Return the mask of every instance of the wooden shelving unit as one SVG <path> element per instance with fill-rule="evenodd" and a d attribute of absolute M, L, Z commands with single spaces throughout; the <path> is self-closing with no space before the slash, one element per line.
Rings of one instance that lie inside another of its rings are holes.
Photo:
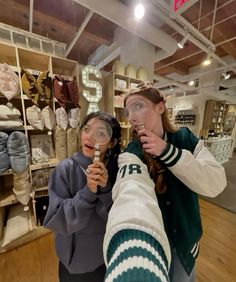
<path fill-rule="evenodd" d="M 215 137 L 222 136 L 224 133 L 224 121 L 226 113 L 226 102 L 222 101 L 208 100 L 206 103 L 204 117 L 202 131 L 202 136 L 204 139 L 208 139 L 210 137 Z"/>
<path fill-rule="evenodd" d="M 79 67 L 78 62 L 50 55 L 32 50 L 26 49 L 12 45 L 8 45 L 4 43 L 0 43 L 0 63 L 6 63 L 15 71 L 19 78 L 21 93 L 16 97 L 11 100 L 12 105 L 20 110 L 23 123 L 22 127 L 15 128 L 11 128 L 7 130 L 1 128 L 1 131 L 12 132 L 10 131 L 18 130 L 22 131 L 28 138 L 30 144 L 30 136 L 38 134 L 48 134 L 47 128 L 41 131 L 35 130 L 32 126 L 28 124 L 26 117 L 26 108 L 33 106 L 33 103 L 22 90 L 22 83 L 20 78 L 21 74 L 21 68 L 27 69 L 30 73 L 36 77 L 43 71 L 49 71 L 50 75 L 52 78 L 56 75 L 61 75 L 65 80 L 70 80 L 75 76 L 79 83 Z M 27 211 L 30 215 L 28 218 L 32 219 L 33 231 L 18 239 L 8 245 L 1 246 L 1 242 L 4 241 L 4 237 L 7 219 L 0 218 L 4 222 L 0 222 L 0 226 L 3 225 L 3 231 L 0 230 L 0 252 L 27 242 L 42 234 L 45 234 L 48 230 L 38 232 L 37 229 L 45 229 L 39 226 L 42 224 L 43 217 L 40 214 L 40 221 L 36 212 L 40 209 L 46 213 L 48 197 L 47 185 L 43 183 L 42 187 L 37 187 L 33 185 L 31 194 L 32 200 L 29 205 L 29 210 Z M 7 216 L 8 213 L 2 210 L 8 210 L 15 205 L 20 205 L 17 200 L 13 192 L 14 179 L 14 174 L 11 169 L 10 169 L 0 176 L 0 210 L 1 214 L 5 214 Z M 29 169 L 30 180 L 33 184 L 33 174 L 38 171 L 43 173 L 47 170 L 52 169 L 59 163 L 58 159 L 54 158 L 45 163 L 35 163 L 30 165 Z M 54 97 L 49 105 L 54 112 L 60 106 Z M 39 108 L 42 109 L 47 106 L 46 101 L 39 101 Z M 0 104 L 6 104 L 7 100 L 4 96 L 0 94 Z M 52 142 L 54 145 L 54 132 L 52 132 Z M 44 198 L 45 198 L 41 205 L 40 201 Z"/>
<path fill-rule="evenodd" d="M 217 138 L 219 139 L 225 137 L 230 137 L 232 133 L 232 131 L 235 125 L 236 117 L 236 105 L 228 104 L 224 101 L 222 101 L 208 100 L 206 103 L 203 123 L 202 132 L 202 137 L 207 140 L 207 139 L 211 138 L 215 139 Z"/>
<path fill-rule="evenodd" d="M 195 125 L 196 119 L 196 114 L 193 109 L 188 109 L 186 110 L 181 110 L 179 111 L 175 114 L 174 123 L 180 126 L 191 126 Z"/>
<path fill-rule="evenodd" d="M 236 113 L 236 109 L 235 105 L 228 104 L 224 101 L 207 100 L 206 104 L 202 129 L 201 131 L 201 135 L 204 140 L 205 144 L 212 153 L 218 162 L 221 163 L 228 161 L 230 154 L 232 150 L 232 146 L 233 140 L 231 135 L 234 127 L 235 127 Z"/>
<path fill-rule="evenodd" d="M 124 97 L 127 92 L 132 88 L 136 87 L 141 81 L 141 80 L 123 75 L 115 73 L 111 73 L 106 76 L 104 81 L 105 87 L 105 97 L 106 101 L 105 110 L 106 111 L 112 114 L 117 118 L 120 123 L 122 130 L 122 146 L 125 148 L 131 138 L 130 133 L 131 126 L 128 123 L 125 115 L 124 106 Z"/>

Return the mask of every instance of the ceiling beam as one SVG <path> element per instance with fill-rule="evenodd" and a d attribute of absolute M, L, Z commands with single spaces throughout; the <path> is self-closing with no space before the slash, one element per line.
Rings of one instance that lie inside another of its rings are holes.
<path fill-rule="evenodd" d="M 37 10 L 33 11 L 34 16 L 33 25 L 35 21 L 35 23 L 39 23 L 44 22 L 40 25 L 35 25 L 33 28 L 35 33 L 39 34 L 43 36 L 48 36 L 48 34 L 43 33 L 43 26 L 51 26 L 51 29 L 55 29 L 56 31 L 51 33 L 57 33 L 53 38 L 49 34 L 49 38 L 68 44 L 70 42 L 65 42 L 64 38 L 69 38 L 71 41 L 74 36 L 75 32 L 75 26 L 74 26 L 63 21 L 53 17 L 45 14 Z M 23 29 L 28 30 L 29 26 L 22 26 L 22 23 L 29 24 L 25 19 L 25 15 L 28 15 L 29 11 L 29 6 L 27 5 L 20 4 L 15 1 L 13 6 L 11 1 L 0 0 L 0 5 L 6 7 L 6 9 L 0 9 L 0 17 L 2 20 L 2 22 L 6 22 L 8 18 L 17 17 L 17 27 Z M 82 35 L 93 41 L 99 44 L 111 44 L 112 40 L 109 36 L 105 34 L 101 34 L 97 35 L 89 31 L 85 30 Z M 59 38 L 55 39 L 56 35 Z M 13 25 L 14 20 L 11 24 Z M 10 11 L 10 13 L 7 12 Z"/>
<path fill-rule="evenodd" d="M 89 11 L 84 20 L 80 26 L 78 31 L 76 32 L 75 36 L 69 45 L 67 49 L 65 54 L 66 56 L 66 58 L 78 40 L 88 23 L 92 17 L 93 16 L 93 12 L 91 11 Z"/>
<path fill-rule="evenodd" d="M 33 14 L 34 0 L 30 0 L 30 5 L 29 20 L 29 32 L 32 32 L 33 28 Z"/>
<path fill-rule="evenodd" d="M 189 74 L 188 73 L 189 67 L 188 65 L 183 63 L 184 62 L 178 63 L 177 62 L 165 67 L 163 64 L 163 68 L 159 68 L 161 67 L 161 65 L 160 63 L 156 63 L 154 67 L 154 73 L 163 76 L 168 75 L 170 73 L 177 73 L 183 75 Z"/>

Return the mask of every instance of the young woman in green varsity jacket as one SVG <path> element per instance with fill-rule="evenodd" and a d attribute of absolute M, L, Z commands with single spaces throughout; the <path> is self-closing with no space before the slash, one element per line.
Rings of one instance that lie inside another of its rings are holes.
<path fill-rule="evenodd" d="M 202 228 L 198 202 L 198 194 L 210 197 L 214 197 L 223 191 L 226 185 L 226 178 L 224 169 L 214 158 L 204 145 L 203 142 L 193 135 L 191 131 L 187 128 L 174 129 L 168 119 L 165 102 L 162 96 L 150 83 L 141 83 L 138 88 L 130 92 L 125 98 L 125 105 L 127 113 L 127 117 L 134 130 L 134 139 L 129 144 L 126 151 L 134 154 L 140 158 L 148 167 L 149 173 L 155 184 L 155 188 L 158 201 L 162 214 L 165 228 L 170 244 L 172 257 L 169 275 L 171 280 L 176 282 L 195 281 L 194 264 L 199 251 L 199 241 L 202 235 Z"/>

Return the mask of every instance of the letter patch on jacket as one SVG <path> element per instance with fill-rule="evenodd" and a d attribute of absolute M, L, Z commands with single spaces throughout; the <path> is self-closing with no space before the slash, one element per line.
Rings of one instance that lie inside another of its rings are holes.
<path fill-rule="evenodd" d="M 128 164 L 130 165 L 125 165 L 120 169 L 119 173 L 122 173 L 121 179 L 122 178 L 124 177 L 126 173 L 131 174 L 140 174 L 142 173 L 141 168 L 141 166 L 137 164 Z"/>

